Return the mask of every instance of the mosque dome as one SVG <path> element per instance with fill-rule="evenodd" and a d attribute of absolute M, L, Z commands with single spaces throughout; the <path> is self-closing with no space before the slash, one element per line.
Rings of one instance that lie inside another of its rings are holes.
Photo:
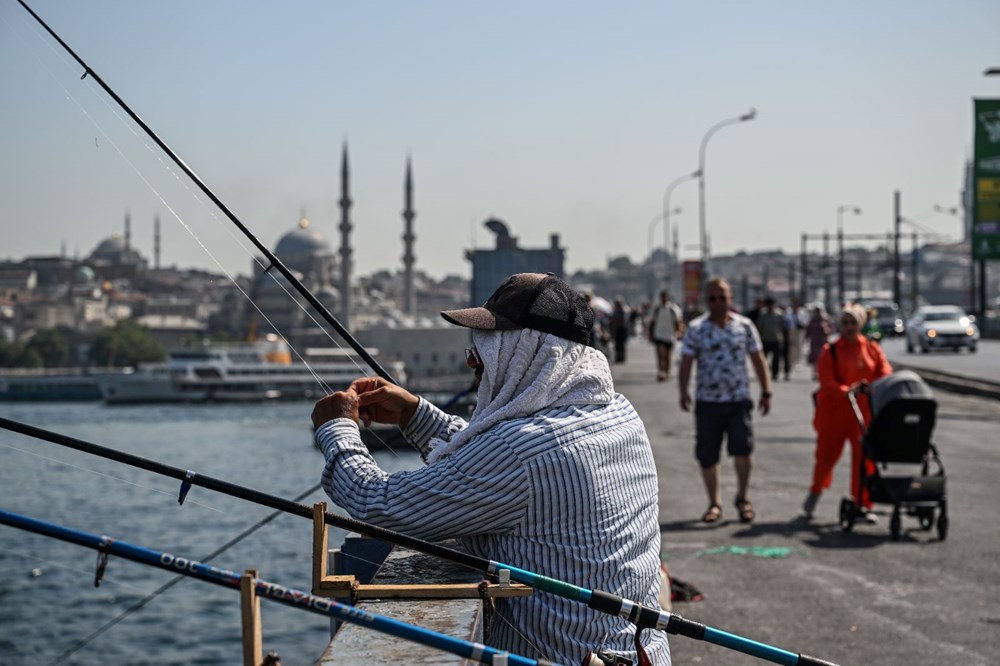
<path fill-rule="evenodd" d="M 79 283 L 88 284 L 93 283 L 96 279 L 95 271 L 88 266 L 82 265 L 77 267 L 75 273 L 75 280 Z"/>
<path fill-rule="evenodd" d="M 116 233 L 100 242 L 90 255 L 90 259 L 94 261 L 102 261 L 110 263 L 120 263 L 125 255 L 125 244 L 123 239 L 120 234 Z"/>
<path fill-rule="evenodd" d="M 315 258 L 329 256 L 333 254 L 332 248 L 326 239 L 317 231 L 311 228 L 307 219 L 303 216 L 297 227 L 280 238 L 275 249 L 275 255 L 290 268 L 294 268 L 300 270 L 304 270 L 303 262 L 308 262 Z"/>

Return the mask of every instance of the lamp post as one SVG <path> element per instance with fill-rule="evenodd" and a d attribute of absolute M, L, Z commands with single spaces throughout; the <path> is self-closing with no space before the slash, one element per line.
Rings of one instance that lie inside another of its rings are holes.
<path fill-rule="evenodd" d="M 698 170 L 682 176 L 671 182 L 667 187 L 664 194 L 663 212 L 664 228 L 664 251 L 667 252 L 668 242 L 670 235 L 670 217 L 672 213 L 670 205 L 670 198 L 674 189 L 682 183 L 700 177 L 701 172 Z M 666 282 L 668 287 L 672 286 L 672 282 L 673 264 L 668 261 L 666 272 Z M 676 256 L 672 258 L 676 261 Z"/>
<path fill-rule="evenodd" d="M 697 172 L 699 180 L 699 221 L 701 252 L 700 279 L 700 287 L 703 297 L 706 293 L 706 274 L 708 255 L 708 238 L 706 222 L 705 187 L 705 160 L 708 141 L 715 133 L 724 127 L 752 120 L 756 117 L 756 110 L 752 107 L 747 113 L 737 117 L 724 120 L 711 127 L 706 133 L 700 145 L 699 156 L 699 167 Z"/>
<path fill-rule="evenodd" d="M 666 209 L 662 212 L 655 215 L 650 221 L 648 227 L 648 249 L 647 254 L 649 258 L 650 266 L 650 293 L 651 299 L 655 299 L 656 283 L 656 272 L 653 260 L 653 252 L 654 234 L 656 223 L 663 219 L 665 224 L 669 219 L 670 215 L 679 215 L 682 211 L 681 207 L 677 207 L 672 209 Z M 670 267 L 666 260 L 666 256 L 667 248 L 665 231 L 664 236 L 664 248 L 665 266 Z M 669 273 L 666 278 L 669 285 Z"/>
<path fill-rule="evenodd" d="M 846 288 L 845 285 L 845 267 L 844 244 L 843 246 L 844 237 L 842 217 L 844 212 L 849 212 L 855 215 L 860 215 L 862 211 L 859 206 L 849 205 L 839 205 L 837 211 L 837 230 L 838 252 L 838 299 L 840 306 L 846 302 L 845 297 Z"/>

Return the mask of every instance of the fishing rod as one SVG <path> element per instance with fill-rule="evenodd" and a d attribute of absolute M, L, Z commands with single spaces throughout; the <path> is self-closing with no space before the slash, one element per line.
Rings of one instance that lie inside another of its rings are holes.
<path fill-rule="evenodd" d="M 16 0 L 85 70 L 81 79 L 90 76 L 139 126 L 228 218 L 266 258 L 270 264 L 263 271 L 268 273 L 272 268 L 276 269 L 333 329 L 352 347 L 374 372 L 384 379 L 394 384 L 399 384 L 385 368 L 374 359 L 371 355 L 316 297 L 301 282 L 236 216 L 201 179 L 127 104 L 42 18 L 32 10 L 25 0 Z"/>
<path fill-rule="evenodd" d="M 612 593 L 589 589 L 497 561 L 476 556 L 349 517 L 326 512 L 323 520 L 327 524 L 447 560 L 489 575 L 496 575 L 502 570 L 509 570 L 511 579 L 541 591 L 586 604 L 590 609 L 623 618 L 636 626 L 637 630 L 653 629 L 711 643 L 785 666 L 837 666 L 831 662 L 779 648 L 686 619 L 670 612 L 645 606 Z M 182 504 L 191 486 L 199 486 L 238 498 L 311 519 L 314 515 L 311 507 L 272 495 L 155 461 L 5 418 L 0 416 L 0 428 L 177 479 L 182 481 L 178 501 Z"/>
<path fill-rule="evenodd" d="M 286 587 L 257 578 L 254 587 L 257 595 L 283 604 L 328 616 L 486 664 L 501 663 L 522 666 L 558 666 L 549 661 L 530 659 L 481 644 L 456 638 L 305 592 Z M 242 576 L 235 572 L 172 554 L 39 520 L 0 509 L 0 523 L 20 529 L 97 550 L 102 554 L 101 563 L 110 554 L 221 586 L 240 590 Z M 99 564 L 98 577 L 104 572 Z"/>

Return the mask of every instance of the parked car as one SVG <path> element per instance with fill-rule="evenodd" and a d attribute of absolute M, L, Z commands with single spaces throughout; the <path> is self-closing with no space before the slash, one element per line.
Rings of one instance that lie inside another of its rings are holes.
<path fill-rule="evenodd" d="M 956 352 L 965 347 L 972 353 L 976 352 L 980 333 L 973 318 L 958 306 L 926 306 L 918 309 L 906 325 L 907 352 L 912 353 L 918 348 L 923 354 L 931 350 L 950 348 Z"/>
<path fill-rule="evenodd" d="M 905 329 L 903 316 L 897 304 L 891 301 L 885 300 L 867 300 L 860 303 L 867 309 L 873 309 L 877 310 L 876 319 L 883 336 L 887 337 L 891 337 L 903 335 Z"/>

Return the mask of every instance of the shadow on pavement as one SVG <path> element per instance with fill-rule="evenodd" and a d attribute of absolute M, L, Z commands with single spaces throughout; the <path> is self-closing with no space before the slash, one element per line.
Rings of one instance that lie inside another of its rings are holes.
<path fill-rule="evenodd" d="M 756 522 L 731 534 L 735 539 L 754 538 L 766 535 L 777 535 L 800 540 L 802 544 L 809 547 L 827 549 L 852 549 L 873 548 L 892 542 L 887 525 L 863 526 L 850 532 L 844 532 L 838 523 L 815 523 L 800 516 L 785 522 Z M 913 535 L 924 532 L 920 530 L 903 531 L 898 542 L 924 545 L 936 543 L 937 538 L 919 539 Z"/>

